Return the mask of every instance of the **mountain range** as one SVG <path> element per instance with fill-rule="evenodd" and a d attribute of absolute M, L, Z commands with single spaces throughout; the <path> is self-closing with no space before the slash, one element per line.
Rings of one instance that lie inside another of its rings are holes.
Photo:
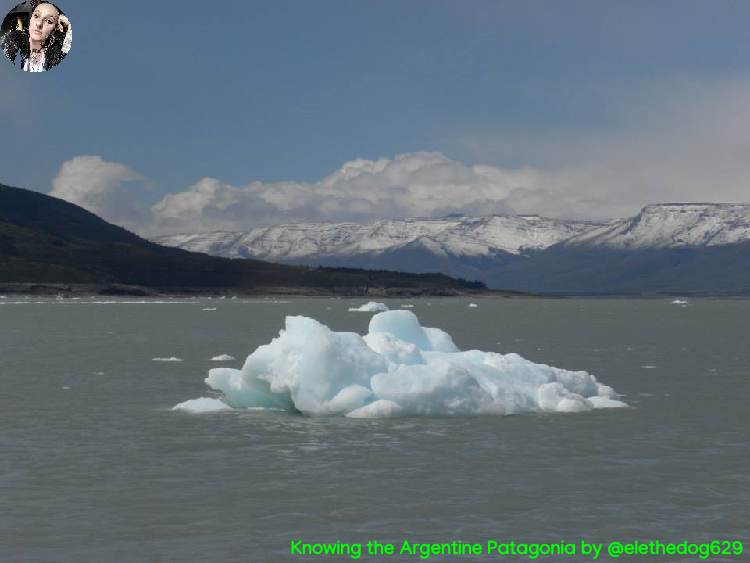
<path fill-rule="evenodd" d="M 281 293 L 321 295 L 454 295 L 486 290 L 482 284 L 453 279 L 441 274 L 419 274 L 336 268 L 316 268 L 278 264 L 256 260 L 231 260 L 159 245 L 109 223 L 85 209 L 60 199 L 32 191 L 0 184 L 0 292 L 14 291 L 44 293 L 50 290 L 79 291 L 106 293 L 196 292 Z"/>
<path fill-rule="evenodd" d="M 530 215 L 495 215 L 483 217 L 451 216 L 439 219 L 426 218 L 380 221 L 368 224 L 346 223 L 309 223 L 281 225 L 242 232 L 217 232 L 174 235 L 153 239 L 161 244 L 231 258 L 253 258 L 293 264 L 362 267 L 418 272 L 438 272 L 482 281 L 491 287 L 525 291 L 568 294 L 641 294 L 645 293 L 750 294 L 750 204 L 708 203 L 666 203 L 647 205 L 636 217 L 606 222 L 565 221 Z"/>
<path fill-rule="evenodd" d="M 458 277 L 478 278 L 486 271 L 515 263 L 556 243 L 587 232 L 603 223 L 555 220 L 532 215 L 493 215 L 484 217 L 451 216 L 439 219 L 425 218 L 380 221 L 368 224 L 348 223 L 307 223 L 285 224 L 242 232 L 223 231 L 158 237 L 152 240 L 164 245 L 231 258 L 252 258 L 292 264 L 362 267 L 415 272 L 439 272 Z"/>

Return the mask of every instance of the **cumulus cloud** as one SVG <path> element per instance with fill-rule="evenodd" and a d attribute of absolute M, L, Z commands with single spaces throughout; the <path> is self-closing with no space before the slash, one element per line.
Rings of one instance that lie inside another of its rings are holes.
<path fill-rule="evenodd" d="M 53 180 L 53 187 L 49 195 L 77 204 L 110 221 L 133 230 L 140 230 L 152 222 L 151 212 L 147 205 L 140 200 L 135 193 L 122 185 L 126 182 L 146 179 L 141 175 L 123 164 L 105 161 L 99 156 L 80 156 L 65 162 Z"/>
<path fill-rule="evenodd" d="M 502 200 L 518 185 L 525 186 L 536 179 L 531 171 L 507 171 L 485 166 L 471 167 L 437 153 L 419 152 L 399 155 L 393 159 L 366 160 L 360 159 L 347 162 L 337 171 L 315 183 L 289 182 L 268 183 L 254 182 L 241 186 L 233 186 L 211 178 L 204 178 L 185 191 L 168 195 L 153 207 L 154 214 L 166 228 L 178 228 L 183 225 L 201 229 L 243 229 L 258 225 L 294 221 L 360 221 L 389 217 L 432 216 L 455 212 L 487 213 L 511 211 Z"/>
<path fill-rule="evenodd" d="M 241 230 L 284 222 L 317 221 L 365 221 L 384 218 L 445 215 L 450 213 L 481 214 L 531 211 L 528 198 L 519 199 L 519 193 L 539 194 L 557 188 L 562 189 L 570 180 L 564 173 L 556 177 L 531 169 L 509 171 L 485 165 L 469 166 L 438 153 L 416 152 L 376 160 L 358 159 L 344 163 L 339 170 L 315 183 L 295 182 L 264 183 L 255 181 L 245 185 L 234 186 L 213 178 L 203 178 L 184 191 L 169 194 L 150 208 L 124 183 L 145 178 L 125 165 L 105 161 L 99 156 L 81 156 L 64 163 L 53 183 L 54 187 L 50 194 L 80 205 L 110 221 L 149 235 L 168 232 L 220 230 Z"/>
<path fill-rule="evenodd" d="M 349 221 L 361 222 L 387 218 L 422 217 L 439 217 L 454 213 L 469 215 L 484 215 L 496 213 L 535 213 L 552 217 L 585 218 L 608 218 L 624 216 L 625 212 L 638 211 L 636 206 L 618 208 L 607 189 L 591 190 L 592 180 L 604 172 L 590 166 L 567 170 L 545 171 L 529 167 L 513 170 L 486 165 L 467 165 L 435 152 L 414 152 L 376 160 L 358 159 L 344 163 L 339 169 L 316 183 L 289 182 L 269 183 L 254 182 L 241 186 L 233 186 L 212 178 L 204 178 L 183 192 L 166 195 L 152 210 L 162 232 L 222 230 L 246 230 L 253 227 L 289 222 L 322 221 L 334 222 Z"/>

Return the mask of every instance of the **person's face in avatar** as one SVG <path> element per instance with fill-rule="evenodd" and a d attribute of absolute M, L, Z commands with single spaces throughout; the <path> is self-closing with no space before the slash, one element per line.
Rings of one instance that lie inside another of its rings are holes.
<path fill-rule="evenodd" d="M 44 43 L 47 39 L 54 31 L 58 22 L 58 12 L 56 8 L 50 4 L 41 4 L 33 11 L 30 21 L 30 26 L 29 31 L 31 40 L 34 42 Z"/>

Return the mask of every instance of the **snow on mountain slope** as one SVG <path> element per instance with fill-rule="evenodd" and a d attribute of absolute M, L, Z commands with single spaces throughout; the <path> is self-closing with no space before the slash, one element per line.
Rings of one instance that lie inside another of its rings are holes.
<path fill-rule="evenodd" d="M 483 217 L 450 217 L 438 219 L 422 219 L 386 220 L 368 224 L 346 223 L 331 224 L 315 223 L 288 224 L 256 229 L 243 233 L 219 232 L 167 236 L 156 238 L 154 242 L 187 250 L 234 258 L 253 258 L 271 260 L 298 260 L 313 256 L 317 258 L 370 255 L 417 246 L 439 256 L 450 255 L 484 257 L 504 253 L 520 255 L 529 250 L 541 250 L 551 245 L 600 226 L 601 223 L 549 219 L 533 215 L 518 216 L 494 215 Z"/>
<path fill-rule="evenodd" d="M 648 205 L 634 218 L 613 222 L 572 237 L 563 243 L 565 247 L 584 246 L 631 250 L 650 248 L 671 248 L 685 246 L 711 246 L 735 243 L 750 240 L 750 204 L 692 203 L 669 203 Z"/>

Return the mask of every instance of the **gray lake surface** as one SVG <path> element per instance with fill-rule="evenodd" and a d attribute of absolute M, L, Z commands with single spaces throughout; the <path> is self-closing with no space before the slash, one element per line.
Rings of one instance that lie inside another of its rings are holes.
<path fill-rule="evenodd" d="M 459 348 L 518 353 L 532 361 L 591 373 L 621 394 L 630 407 L 587 412 L 501 416 L 378 419 L 312 418 L 283 412 L 247 411 L 195 414 L 170 410 L 176 403 L 211 394 L 203 381 L 211 367 L 240 367 L 247 355 L 279 334 L 286 315 L 310 315 L 333 329 L 366 333 L 371 314 L 347 312 L 365 301 L 348 299 L 171 299 L 37 299 L 8 295 L 0 301 L 0 562 L 244 562 L 353 560 L 350 555 L 303 555 L 291 553 L 291 542 L 364 544 L 374 541 L 396 545 L 396 555 L 361 555 L 361 561 L 419 561 L 420 555 L 398 554 L 403 543 L 577 543 L 576 555 L 540 556 L 539 561 L 591 561 L 593 556 L 580 554 L 580 543 L 636 542 L 744 542 L 745 555 L 711 555 L 709 561 L 741 561 L 750 550 L 750 300 L 692 300 L 684 306 L 665 300 L 481 300 L 446 299 L 384 300 L 393 310 L 409 303 L 423 326 L 437 327 L 451 334 Z M 487 555 L 430 555 L 429 561 L 530 561 L 527 555 Z M 702 561 L 699 555 L 624 555 L 630 561 Z M 230 354 L 235 361 L 211 361 L 220 354 Z M 174 356 L 182 361 L 153 361 Z"/>

